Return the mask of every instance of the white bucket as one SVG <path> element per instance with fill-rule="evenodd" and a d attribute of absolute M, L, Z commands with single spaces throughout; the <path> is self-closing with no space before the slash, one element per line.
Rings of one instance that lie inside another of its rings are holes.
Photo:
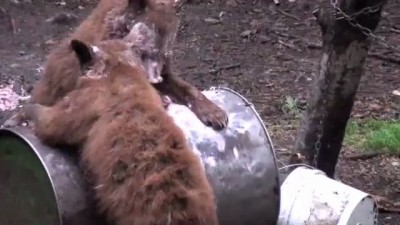
<path fill-rule="evenodd" d="M 310 169 L 303 167 L 299 167 L 289 174 L 281 187 L 281 201 L 278 225 L 372 225 L 377 224 L 377 208 L 374 199 L 366 193 L 334 180 L 327 177 L 322 171 Z"/>

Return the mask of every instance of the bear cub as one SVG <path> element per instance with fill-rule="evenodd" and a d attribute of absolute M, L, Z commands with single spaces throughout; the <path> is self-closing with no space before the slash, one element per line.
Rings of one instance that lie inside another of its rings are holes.
<path fill-rule="evenodd" d="M 34 122 L 34 133 L 47 144 L 64 144 L 81 146 L 81 162 L 84 170 L 88 172 L 100 212 L 105 214 L 111 223 L 118 225 L 218 225 L 215 197 L 200 160 L 189 147 L 183 133 L 166 112 L 161 98 L 157 91 L 148 80 L 147 74 L 141 63 L 140 57 L 132 51 L 131 32 L 127 38 L 122 39 L 102 41 L 92 46 L 74 38 L 70 44 L 83 68 L 88 67 L 78 79 L 76 88 L 69 93 L 53 106 L 47 106 L 39 104 L 25 104 L 22 109 L 25 116 Z M 89 76 L 94 71 L 100 76 Z"/>

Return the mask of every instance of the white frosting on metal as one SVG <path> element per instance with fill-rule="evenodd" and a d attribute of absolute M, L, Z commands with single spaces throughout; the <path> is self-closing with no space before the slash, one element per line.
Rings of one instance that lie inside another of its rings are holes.
<path fill-rule="evenodd" d="M 214 89 L 202 92 L 206 97 L 221 107 L 227 112 L 229 120 L 227 128 L 221 131 L 217 131 L 207 126 L 186 106 L 173 103 L 170 104 L 167 110 L 169 114 L 183 131 L 188 140 L 188 142 L 194 152 L 202 159 L 204 164 L 212 167 L 216 165 L 217 154 L 227 154 L 227 151 L 231 151 L 231 155 L 237 159 L 241 158 L 241 154 L 247 154 L 247 149 L 264 147 L 268 140 L 266 137 L 265 128 L 260 120 L 255 114 L 251 104 L 247 102 L 235 93 L 226 91 L 221 91 Z M 249 164 L 243 166 L 249 171 L 253 171 L 255 164 L 249 162 Z"/>

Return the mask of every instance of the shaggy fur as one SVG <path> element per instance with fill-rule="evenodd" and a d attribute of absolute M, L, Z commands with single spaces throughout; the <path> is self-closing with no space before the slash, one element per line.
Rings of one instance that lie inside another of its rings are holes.
<path fill-rule="evenodd" d="M 168 95 L 181 104 L 187 105 L 197 116 L 203 123 L 217 130 L 225 128 L 228 122 L 228 117 L 225 111 L 204 96 L 197 88 L 181 79 L 175 74 L 171 70 L 170 62 L 171 58 L 169 54 L 175 41 L 179 26 L 179 18 L 176 11 L 176 0 L 100 0 L 100 2 L 87 19 L 83 21 L 77 29 L 65 40 L 56 48 L 52 50 L 48 56 L 41 79 L 33 87 L 31 102 L 49 106 L 54 104 L 60 99 L 76 87 L 76 81 L 78 77 L 82 75 L 82 67 L 73 52 L 69 44 L 70 40 L 74 39 L 78 39 L 90 44 L 97 41 L 115 38 L 122 38 L 128 31 L 128 21 L 132 21 L 132 17 L 143 22 L 149 26 L 154 26 L 160 42 L 156 45 L 160 47 L 160 50 L 143 56 L 149 60 L 143 60 L 147 70 L 157 73 L 161 73 L 161 79 L 154 79 L 155 87 L 160 91 L 162 95 Z M 12 126 L 21 125 L 25 118 L 19 114 L 17 114 L 5 122 L 4 126 Z"/>
<path fill-rule="evenodd" d="M 81 158 L 83 167 L 89 172 L 100 211 L 105 214 L 110 221 L 117 225 L 218 225 L 214 195 L 199 160 L 189 147 L 183 133 L 166 112 L 159 95 L 152 85 L 148 82 L 146 72 L 129 46 L 121 40 L 112 40 L 99 43 L 94 51 L 89 51 L 90 47 L 74 39 L 71 43 L 78 55 L 90 56 L 95 69 L 100 64 L 103 75 L 98 78 L 80 77 L 76 88 L 52 107 L 36 104 L 23 105 L 23 113 L 35 122 L 34 132 L 40 139 L 49 144 L 83 145 Z"/>
<path fill-rule="evenodd" d="M 68 43 L 72 39 L 78 39 L 84 41 L 89 44 L 100 40 L 104 40 L 110 38 L 120 38 L 125 35 L 128 30 L 124 26 L 124 22 L 128 14 L 138 15 L 138 21 L 146 21 L 146 24 L 153 24 L 162 41 L 161 54 L 167 53 L 171 50 L 177 34 L 179 26 L 179 18 L 176 13 L 176 9 L 175 0 L 101 0 L 91 14 L 59 47 L 55 49 L 49 54 L 42 77 L 35 85 L 32 94 L 32 102 L 46 105 L 52 105 L 76 87 L 76 78 L 81 75 L 81 68 Z M 196 88 L 175 75 L 170 69 L 169 57 L 168 55 L 162 71 L 163 82 L 154 85 L 165 95 L 169 95 L 180 103 L 190 106 L 191 110 L 197 115 L 202 122 L 216 129 L 224 129 L 229 121 L 226 112 L 209 100 Z M 157 54 L 154 60 L 162 61 Z M 142 12 L 145 7 L 146 12 Z"/>
<path fill-rule="evenodd" d="M 109 21 L 113 18 L 121 16 L 128 6 L 128 0 L 101 0 L 86 20 L 81 23 L 70 36 L 61 42 L 59 46 L 52 50 L 48 56 L 41 79 L 35 84 L 32 93 L 32 102 L 50 106 L 55 103 L 69 92 L 75 88 L 77 78 L 82 75 L 81 66 L 74 52 L 70 46 L 70 41 L 73 39 L 78 39 L 89 44 L 110 38 L 110 34 L 112 34 L 111 24 Z"/>

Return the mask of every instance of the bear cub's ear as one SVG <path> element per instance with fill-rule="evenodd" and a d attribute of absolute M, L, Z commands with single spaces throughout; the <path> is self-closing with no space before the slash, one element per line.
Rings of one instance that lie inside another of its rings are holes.
<path fill-rule="evenodd" d="M 92 61 L 94 57 L 94 53 L 91 47 L 85 43 L 79 40 L 73 39 L 70 43 L 71 47 L 75 53 L 79 60 L 81 65 L 84 65 Z"/>

